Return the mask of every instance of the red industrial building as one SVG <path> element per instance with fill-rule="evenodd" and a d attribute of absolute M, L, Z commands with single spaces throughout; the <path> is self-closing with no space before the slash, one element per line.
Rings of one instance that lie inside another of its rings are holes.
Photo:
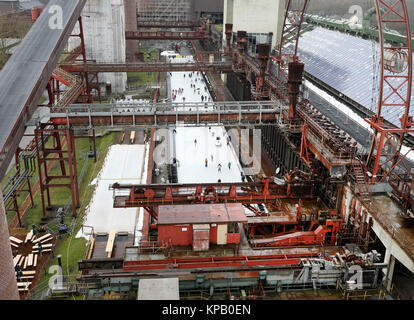
<path fill-rule="evenodd" d="M 211 244 L 217 245 L 236 244 L 240 244 L 240 236 L 243 224 L 247 222 L 247 218 L 245 214 L 244 207 L 240 204 L 212 204 L 208 205 L 202 204 L 200 205 L 173 205 L 159 206 L 158 211 L 158 239 L 159 243 L 168 243 L 174 246 L 193 246 L 193 250 L 198 251 L 208 250 Z"/>

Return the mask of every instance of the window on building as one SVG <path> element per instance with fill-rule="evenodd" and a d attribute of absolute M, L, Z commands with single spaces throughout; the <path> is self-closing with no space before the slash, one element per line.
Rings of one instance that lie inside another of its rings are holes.
<path fill-rule="evenodd" d="M 240 233 L 240 227 L 238 223 L 229 223 L 228 226 L 228 233 Z"/>

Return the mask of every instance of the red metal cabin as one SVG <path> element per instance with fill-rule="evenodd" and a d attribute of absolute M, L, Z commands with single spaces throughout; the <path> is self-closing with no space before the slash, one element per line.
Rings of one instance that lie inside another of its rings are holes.
<path fill-rule="evenodd" d="M 244 208 L 241 204 L 197 204 L 195 205 L 167 205 L 158 207 L 158 220 L 157 224 L 158 230 L 158 239 L 159 243 L 169 243 L 173 246 L 193 246 L 193 251 L 203 251 L 208 250 L 210 244 L 221 245 L 240 243 L 240 236 L 243 225 L 247 220 L 245 213 Z"/>

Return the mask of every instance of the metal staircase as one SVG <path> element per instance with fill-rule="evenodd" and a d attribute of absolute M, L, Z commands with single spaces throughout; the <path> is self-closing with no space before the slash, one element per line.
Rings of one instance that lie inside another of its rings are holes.
<path fill-rule="evenodd" d="M 371 199 L 371 193 L 367 175 L 366 173 L 367 171 L 366 167 L 363 164 L 357 157 L 355 157 L 352 162 L 352 167 L 355 180 L 356 184 L 355 189 L 356 193 L 361 195 L 364 201 L 370 201 Z"/>
<path fill-rule="evenodd" d="M 62 108 L 70 104 L 74 103 L 77 99 L 83 92 L 83 83 L 81 79 L 67 72 L 58 66 L 53 72 L 52 77 L 56 79 L 68 87 L 68 90 L 61 96 L 57 102 L 54 107 Z"/>

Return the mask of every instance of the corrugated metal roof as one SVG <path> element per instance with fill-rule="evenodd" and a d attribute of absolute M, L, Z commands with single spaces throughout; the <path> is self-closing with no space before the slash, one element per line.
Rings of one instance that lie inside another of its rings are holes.
<path fill-rule="evenodd" d="M 205 223 L 216 223 L 239 222 L 248 222 L 245 214 L 244 207 L 240 204 L 196 204 L 194 205 L 176 205 L 158 206 L 158 225 L 165 225 L 188 224 Z"/>
<path fill-rule="evenodd" d="M 378 91 L 373 89 L 373 85 L 379 81 L 374 79 L 374 52 L 377 51 L 379 61 L 379 48 L 377 43 L 340 32 L 318 27 L 313 30 L 305 33 L 299 39 L 298 55 L 305 64 L 305 71 L 316 77 L 373 112 L 377 113 L 377 103 Z M 400 125 L 400 118 L 404 111 L 402 107 L 386 107 L 382 113 L 385 119 L 398 126 Z M 385 98 L 391 91 L 388 87 L 384 94 Z M 411 100 L 414 101 L 414 87 L 411 93 Z M 411 107 L 410 114 L 414 115 L 414 108 Z M 407 89 L 402 87 L 400 92 Z M 379 70 L 379 62 L 378 63 L 377 67 Z"/>

